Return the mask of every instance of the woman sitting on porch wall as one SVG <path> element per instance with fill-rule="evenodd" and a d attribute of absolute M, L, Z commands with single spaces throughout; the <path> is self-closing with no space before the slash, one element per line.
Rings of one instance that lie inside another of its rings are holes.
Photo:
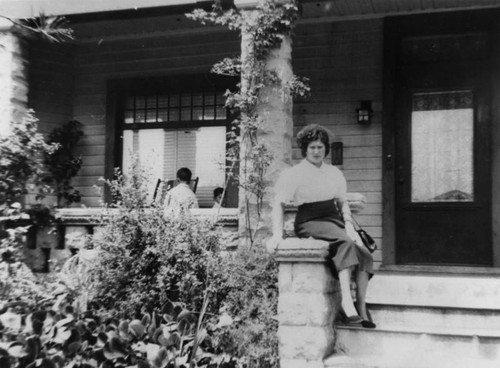
<path fill-rule="evenodd" d="M 298 165 L 284 170 L 281 174 L 275 186 L 275 202 L 273 208 L 273 236 L 270 240 L 269 245 L 274 248 L 283 236 L 283 214 L 284 204 L 293 201 L 298 207 L 294 225 L 296 235 L 301 238 L 313 238 L 328 241 L 330 245 L 330 255 L 328 260 L 331 265 L 334 276 L 339 279 L 342 298 L 341 305 L 348 325 L 374 328 L 375 324 L 371 322 L 366 308 L 365 299 L 369 279 L 373 273 L 373 259 L 368 250 L 364 248 L 352 224 L 350 209 L 346 197 L 346 180 L 342 172 L 336 167 L 323 162 L 329 151 L 329 135 L 334 136 L 327 129 L 319 125 L 315 124 L 307 126 L 297 134 L 297 141 L 304 158 Z M 357 291 L 356 306 L 353 301 L 350 288 L 351 273 L 356 270 Z"/>

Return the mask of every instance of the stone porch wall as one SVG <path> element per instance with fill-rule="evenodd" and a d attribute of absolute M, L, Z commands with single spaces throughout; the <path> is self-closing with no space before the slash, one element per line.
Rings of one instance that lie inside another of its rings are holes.
<path fill-rule="evenodd" d="M 323 368 L 323 360 L 333 352 L 335 341 L 335 333 L 333 323 L 340 304 L 340 290 L 324 260 L 328 252 L 328 242 L 310 239 L 287 238 L 279 244 L 276 254 L 276 258 L 279 263 L 279 298 L 278 305 L 279 327 L 278 334 L 279 338 L 280 364 L 282 368 Z"/>
<path fill-rule="evenodd" d="M 325 262 L 325 258 L 328 253 L 328 242 L 312 239 L 297 239 L 293 231 L 293 222 L 296 210 L 289 206 L 285 211 L 284 234 L 288 237 L 278 244 L 275 255 L 279 265 L 279 298 L 278 303 L 280 364 L 282 368 L 323 368 L 325 359 L 335 352 L 336 335 L 334 327 L 334 320 L 340 308 L 341 295 L 338 281 L 334 279 L 329 268 Z M 358 193 L 349 193 L 348 198 L 351 211 L 356 214 L 362 210 L 366 201 L 364 196 Z"/>
<path fill-rule="evenodd" d="M 56 215 L 57 225 L 55 229 L 49 228 L 37 229 L 35 234 L 29 237 L 24 252 L 28 264 L 33 270 L 45 272 L 52 271 L 61 267 L 67 259 L 85 246 L 87 236 L 94 234 L 98 234 L 102 229 L 99 218 L 102 216 L 102 208 L 66 208 L 56 210 Z M 238 239 L 237 233 L 238 227 L 238 209 L 224 208 L 220 210 L 217 222 L 223 226 L 223 234 L 228 245 L 227 248 L 232 249 L 237 247 Z M 193 215 L 198 216 L 216 216 L 216 210 L 212 209 L 197 209 L 192 211 Z"/>

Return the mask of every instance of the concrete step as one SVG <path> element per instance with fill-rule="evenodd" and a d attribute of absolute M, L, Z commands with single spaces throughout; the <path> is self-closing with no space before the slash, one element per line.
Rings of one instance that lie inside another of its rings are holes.
<path fill-rule="evenodd" d="M 325 362 L 325 366 L 353 368 L 500 368 L 500 273 L 487 269 L 483 270 L 456 268 L 450 267 L 444 272 L 434 272 L 432 267 L 413 269 L 409 267 L 406 273 L 399 270 L 382 270 L 377 272 L 371 281 L 367 297 L 372 318 L 377 325 L 375 330 L 337 326 L 337 348 L 338 354 Z"/>
<path fill-rule="evenodd" d="M 437 328 L 432 331 L 428 329 L 424 332 L 416 327 L 392 325 L 378 325 L 376 329 L 371 330 L 367 329 L 337 327 L 338 336 L 337 351 L 350 357 L 353 368 L 359 363 L 359 367 L 402 368 L 498 368 L 500 363 L 500 332 L 486 331 L 482 332 L 477 330 L 472 331 L 467 329 L 441 330 Z"/>
<path fill-rule="evenodd" d="M 394 305 L 370 304 L 369 308 L 373 321 L 379 326 L 389 325 L 406 327 L 407 326 L 414 326 L 424 332 L 428 329 L 430 332 L 434 329 L 448 330 L 479 331 L 490 331 L 494 334 L 500 331 L 500 310 L 473 309 L 465 308 L 433 307 Z"/>
<path fill-rule="evenodd" d="M 430 307 L 442 307 L 495 310 L 500 307 L 500 274 L 482 274 L 420 273 L 388 272 L 379 271 L 371 280 L 367 296 L 367 302 L 373 304 L 404 305 Z"/>

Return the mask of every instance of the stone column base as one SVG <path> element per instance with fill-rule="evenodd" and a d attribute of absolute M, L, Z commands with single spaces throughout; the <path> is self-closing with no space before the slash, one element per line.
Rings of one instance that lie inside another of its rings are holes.
<path fill-rule="evenodd" d="M 333 353 L 335 341 L 334 318 L 340 306 L 340 288 L 338 283 L 333 277 L 329 268 L 324 261 L 328 253 L 328 243 L 323 241 L 310 239 L 287 238 L 280 243 L 276 252 L 276 258 L 279 263 L 279 297 L 278 306 L 279 328 L 278 332 L 281 368 L 307 368 L 324 367 L 323 360 Z"/>

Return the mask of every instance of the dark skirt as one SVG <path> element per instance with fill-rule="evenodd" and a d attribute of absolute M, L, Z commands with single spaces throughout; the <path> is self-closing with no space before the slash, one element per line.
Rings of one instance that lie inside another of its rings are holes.
<path fill-rule="evenodd" d="M 356 266 L 373 276 L 373 259 L 371 253 L 363 247 L 358 246 L 355 242 L 350 239 L 345 230 L 345 225 L 339 212 L 335 200 L 331 200 L 308 203 L 299 206 L 294 225 L 296 235 L 301 238 L 313 238 L 329 242 L 329 255 L 326 261 L 331 265 L 333 276 L 338 277 L 337 272 L 350 267 Z"/>

